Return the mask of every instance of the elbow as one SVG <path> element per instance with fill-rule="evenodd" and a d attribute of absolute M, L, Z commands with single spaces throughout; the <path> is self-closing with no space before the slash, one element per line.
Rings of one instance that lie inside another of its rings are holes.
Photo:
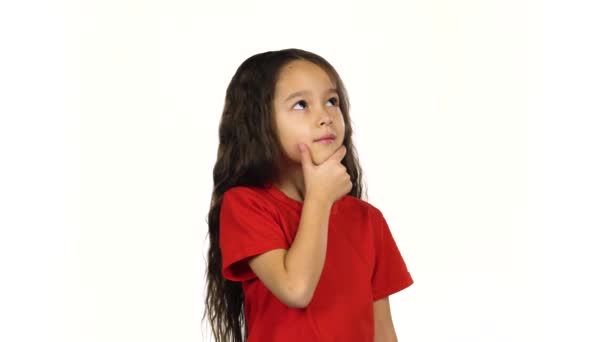
<path fill-rule="evenodd" d="M 286 303 L 289 307 L 293 308 L 304 309 L 308 306 L 312 298 L 311 291 L 305 286 L 301 286 L 299 287 L 294 287 L 294 290 L 292 291 L 292 295 L 290 299 L 290 303 Z"/>
<path fill-rule="evenodd" d="M 310 302 L 309 300 L 293 300 L 290 306 L 289 304 L 288 306 L 292 308 L 303 309 L 307 308 Z"/>
<path fill-rule="evenodd" d="M 296 302 L 295 301 L 296 305 L 295 307 L 301 309 L 305 309 L 309 304 L 311 300 L 312 299 L 308 296 L 306 297 L 300 297 Z"/>

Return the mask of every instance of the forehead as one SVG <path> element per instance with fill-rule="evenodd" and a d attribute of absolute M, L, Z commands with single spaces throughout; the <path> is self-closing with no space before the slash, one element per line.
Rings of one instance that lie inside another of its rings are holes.
<path fill-rule="evenodd" d="M 308 90 L 315 91 L 315 89 L 322 91 L 328 88 L 334 87 L 334 83 L 328 74 L 319 66 L 311 62 L 299 60 L 295 60 L 285 65 L 280 72 L 277 81 L 275 89 L 275 94 L 279 96 L 285 96 L 295 91 Z"/>

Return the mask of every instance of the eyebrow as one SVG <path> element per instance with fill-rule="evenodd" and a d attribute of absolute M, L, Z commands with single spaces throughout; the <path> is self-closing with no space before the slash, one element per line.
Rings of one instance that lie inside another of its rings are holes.
<path fill-rule="evenodd" d="M 304 91 L 300 91 L 293 93 L 287 97 L 284 101 L 285 102 L 287 102 L 293 98 L 306 94 L 310 94 L 312 92 L 305 90 Z M 325 93 L 338 93 L 337 89 L 335 88 L 328 88 Z"/>

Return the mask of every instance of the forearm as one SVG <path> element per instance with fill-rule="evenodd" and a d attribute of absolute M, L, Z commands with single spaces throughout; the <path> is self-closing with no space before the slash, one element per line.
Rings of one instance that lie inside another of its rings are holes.
<path fill-rule="evenodd" d="M 325 262 L 328 230 L 328 223 L 332 205 L 328 202 L 316 200 L 315 198 L 306 198 L 303 204 L 301 216 L 297 233 L 295 238 L 285 257 L 285 266 L 291 283 L 296 285 L 298 289 L 300 300 L 303 306 L 307 306 L 313 295 L 318 283 Z"/>

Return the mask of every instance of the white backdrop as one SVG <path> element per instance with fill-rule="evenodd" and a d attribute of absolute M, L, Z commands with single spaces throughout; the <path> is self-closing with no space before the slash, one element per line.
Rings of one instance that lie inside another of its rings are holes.
<path fill-rule="evenodd" d="M 255 53 L 292 47 L 310 50 L 326 58 L 341 74 L 350 96 L 355 135 L 371 203 L 382 210 L 416 283 L 389 298 L 399 341 L 606 341 L 605 251 L 599 233 L 607 228 L 607 82 L 606 13 L 600 1 L 569 4 L 564 1 L 477 1 L 414 0 L 402 2 L 375 1 L 370 3 L 308 1 L 291 4 L 280 1 L 74 1 L 16 1 L 0 5 L 1 60 L 0 67 L 0 186 L 0 316 L 2 341 L 104 342 L 111 341 L 211 341 L 208 328 L 199 326 L 203 311 L 207 217 L 218 138 L 218 125 L 227 84 L 241 62 Z"/>

